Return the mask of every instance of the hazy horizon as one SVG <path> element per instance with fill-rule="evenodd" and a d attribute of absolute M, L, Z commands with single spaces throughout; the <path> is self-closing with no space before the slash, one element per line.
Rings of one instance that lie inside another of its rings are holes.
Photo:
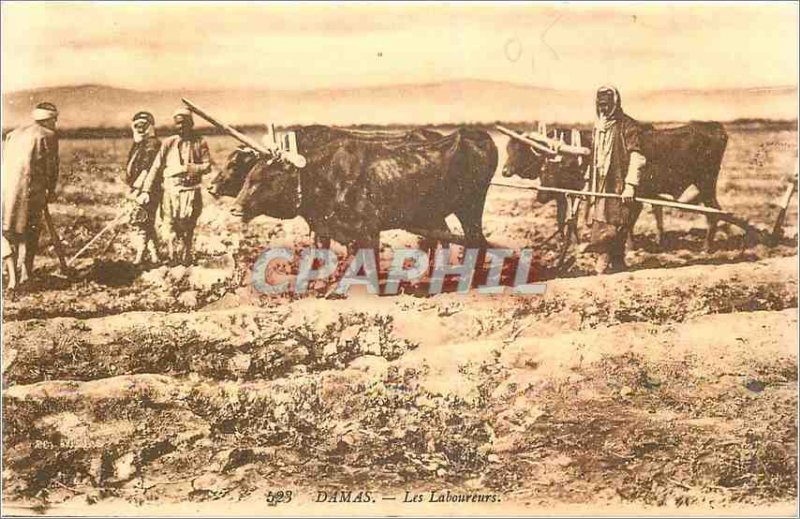
<path fill-rule="evenodd" d="M 400 82 L 389 84 L 318 88 L 286 89 L 241 86 L 231 87 L 203 88 L 171 88 L 153 89 L 131 88 L 115 84 L 99 83 L 83 83 L 48 85 L 36 87 L 4 90 L 4 94 L 14 94 L 44 90 L 73 89 L 92 87 L 98 87 L 142 93 L 159 92 L 178 92 L 185 91 L 198 92 L 251 91 L 258 92 L 269 91 L 279 93 L 309 93 L 329 90 L 334 91 L 360 90 L 396 87 L 407 87 L 432 86 L 450 83 L 497 83 L 515 87 L 557 91 L 564 93 L 580 93 L 581 89 L 558 89 L 532 84 L 520 83 L 509 81 L 464 77 L 438 81 L 422 82 L 418 83 L 410 82 Z M 741 91 L 756 92 L 798 89 L 798 85 L 788 84 L 770 85 L 711 89 L 685 88 L 668 88 L 638 91 L 637 94 L 642 95 L 653 93 L 712 93 L 732 91 Z"/>
<path fill-rule="evenodd" d="M 739 4 L 532 4 L 524 3 L 478 4 L 401 3 L 383 4 L 218 4 L 168 3 L 158 4 L 38 3 L 4 2 L 2 12 L 2 89 L 6 92 L 70 85 L 98 84 L 140 91 L 218 89 L 268 90 L 294 92 L 367 88 L 406 84 L 416 85 L 461 80 L 493 81 L 586 93 L 609 81 L 630 94 L 670 90 L 727 90 L 797 85 L 798 61 L 797 45 L 786 47 L 786 41 L 797 42 L 797 3 Z"/>
<path fill-rule="evenodd" d="M 171 113 L 180 105 L 180 97 L 187 97 L 217 117 L 232 124 L 263 124 L 268 122 L 279 126 L 315 124 L 350 125 L 354 124 L 395 125 L 486 123 L 497 121 L 541 121 L 569 123 L 590 123 L 594 117 L 594 96 L 583 92 L 547 89 L 496 81 L 452 81 L 447 82 L 348 89 L 332 89 L 289 92 L 257 89 L 233 91 L 225 89 L 138 91 L 99 85 L 37 89 L 32 91 L 8 92 L 3 94 L 3 127 L 17 126 L 30 120 L 30 109 L 39 101 L 53 101 L 60 110 L 59 125 L 65 128 L 90 127 L 125 127 L 134 112 L 150 110 L 158 121 L 170 120 Z M 652 122 L 702 120 L 732 121 L 738 119 L 796 119 L 798 106 L 796 87 L 708 91 L 663 91 L 647 93 L 622 93 L 624 110 L 635 118 Z"/>

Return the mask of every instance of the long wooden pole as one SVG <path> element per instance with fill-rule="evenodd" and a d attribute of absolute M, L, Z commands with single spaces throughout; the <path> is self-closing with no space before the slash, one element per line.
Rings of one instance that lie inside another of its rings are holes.
<path fill-rule="evenodd" d="M 58 259 L 61 272 L 68 277 L 71 275 L 71 271 L 65 259 L 65 254 L 61 244 L 60 238 L 57 232 L 47 205 L 45 205 L 43 211 L 44 220 L 53 245 L 53 247 Z"/>
<path fill-rule="evenodd" d="M 714 208 L 699 206 L 666 200 L 643 198 L 634 196 L 633 200 L 637 202 L 658 206 L 674 208 L 692 212 L 722 216 L 730 213 Z M 540 186 L 521 186 L 496 182 L 492 182 L 491 185 L 501 187 L 541 191 L 583 196 L 592 196 L 602 198 L 613 198 L 620 199 L 623 197 L 619 194 L 589 191 L 582 191 L 569 189 Z"/>
<path fill-rule="evenodd" d="M 68 260 L 67 265 L 70 265 L 79 257 L 94 243 L 104 234 L 110 229 L 117 225 L 121 223 L 124 218 L 128 216 L 128 212 L 123 210 L 115 219 L 110 222 L 87 243 L 71 258 Z"/>
<path fill-rule="evenodd" d="M 185 98 L 182 98 L 182 102 L 192 111 L 219 129 L 251 148 L 265 155 L 272 155 L 271 151 L 261 145 L 257 142 L 229 125 L 218 120 L 209 114 L 192 102 Z"/>
<path fill-rule="evenodd" d="M 634 197 L 634 201 L 651 205 L 673 208 L 696 213 L 704 214 L 708 216 L 715 216 L 722 221 L 728 222 L 741 228 L 749 235 L 755 235 L 759 241 L 765 242 L 769 242 L 769 236 L 765 231 L 754 226 L 745 220 L 729 213 L 715 208 L 698 206 L 695 205 L 663 200 Z M 585 191 L 539 186 L 523 186 L 494 182 L 489 185 L 501 187 L 529 190 L 543 191 L 559 193 L 578 196 L 588 196 L 602 198 L 611 198 L 622 199 L 621 195 L 614 193 L 610 193 Z"/>

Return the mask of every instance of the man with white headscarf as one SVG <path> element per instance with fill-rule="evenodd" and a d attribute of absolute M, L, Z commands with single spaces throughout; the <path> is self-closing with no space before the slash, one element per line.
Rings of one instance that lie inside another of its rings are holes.
<path fill-rule="evenodd" d="M 593 137 L 593 164 L 594 184 L 587 188 L 602 192 L 619 194 L 623 198 L 597 198 L 592 216 L 591 242 L 587 250 L 599 253 L 596 265 L 597 274 L 625 270 L 625 248 L 628 235 L 641 209 L 641 204 L 633 201 L 646 163 L 640 144 L 641 129 L 639 123 L 623 112 L 618 90 L 612 86 L 603 86 L 598 89 L 596 97 L 596 120 Z"/>
<path fill-rule="evenodd" d="M 145 252 L 149 252 L 150 260 L 154 262 L 159 261 L 155 223 L 156 213 L 161 200 L 161 186 L 153 186 L 152 193 L 148 193 L 147 197 L 142 197 L 144 182 L 161 146 L 160 140 L 156 137 L 154 116 L 150 112 L 140 111 L 133 116 L 131 125 L 133 138 L 133 142 L 128 154 L 124 180 L 131 190 L 130 194 L 132 198 L 137 199 L 141 198 L 139 208 L 131 214 L 130 223 L 133 230 L 132 239 L 136 252 L 134 264 L 139 265 L 144 261 Z"/>
<path fill-rule="evenodd" d="M 3 251 L 4 263 L 9 270 L 9 290 L 17 287 L 17 267 L 19 270 L 19 284 L 25 283 L 32 274 L 34 259 L 37 251 L 43 211 L 47 203 L 54 199 L 59 172 L 58 141 L 56 130 L 58 110 L 52 103 L 45 102 L 37 104 L 32 113 L 33 123 L 10 132 L 5 141 L 2 173 L 3 179 L 3 244 L 10 251 Z"/>
<path fill-rule="evenodd" d="M 168 242 L 169 257 L 171 262 L 180 262 L 187 266 L 193 262 L 192 245 L 195 227 L 203 206 L 202 201 L 201 184 L 202 176 L 210 172 L 212 165 L 208 146 L 204 138 L 194 130 L 194 124 L 191 112 L 182 107 L 173 114 L 177 134 L 165 139 L 143 183 L 142 192 L 152 197 L 160 185 L 163 189 L 160 210 Z M 183 246 L 181 254 L 176 253 L 176 241 L 181 241 Z"/>

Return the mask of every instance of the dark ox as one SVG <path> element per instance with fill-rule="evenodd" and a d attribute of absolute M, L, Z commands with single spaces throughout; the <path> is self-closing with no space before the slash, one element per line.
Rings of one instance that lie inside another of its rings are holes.
<path fill-rule="evenodd" d="M 254 150 L 242 145 L 230 153 L 224 166 L 210 184 L 208 192 L 215 197 L 234 197 L 238 196 L 247 174 L 255 163 L 258 155 Z M 350 138 L 368 141 L 383 142 L 388 146 L 401 145 L 406 143 L 421 142 L 441 138 L 442 134 L 434 130 L 421 128 L 412 130 L 408 132 L 384 132 L 374 131 L 336 130 Z M 308 126 L 306 132 L 310 134 L 317 133 L 319 137 L 324 137 L 326 126 Z M 314 142 L 308 142 L 309 147 L 314 147 Z"/>
<path fill-rule="evenodd" d="M 648 161 L 636 195 L 645 198 L 657 198 L 661 195 L 667 195 L 678 201 L 688 203 L 699 203 L 716 209 L 720 208 L 716 195 L 716 189 L 721 163 L 727 143 L 727 134 L 722 125 L 716 122 L 692 122 L 686 125 L 674 128 L 657 130 L 651 125 L 643 125 L 642 140 L 642 151 Z M 558 162 L 550 162 L 545 155 L 536 155 L 528 145 L 511 139 L 507 147 L 508 159 L 502 173 L 507 177 L 515 175 L 529 179 L 540 177 L 542 186 L 583 190 L 585 170 L 592 161 L 592 157 L 584 157 L 580 164 L 577 156 L 561 155 Z M 539 191 L 536 200 L 543 204 L 555 199 L 558 205 L 559 227 L 563 229 L 563 223 L 566 216 L 566 201 L 564 196 L 556 193 Z M 657 225 L 657 240 L 662 244 L 664 236 L 662 207 L 652 206 Z M 706 236 L 706 247 L 711 248 L 718 218 L 708 215 L 708 228 Z M 592 147 L 592 131 L 580 131 L 583 146 Z M 696 186 L 696 192 L 686 191 L 691 186 Z"/>
<path fill-rule="evenodd" d="M 498 159 L 497 149 L 487 132 L 462 128 L 447 136 L 424 142 L 385 142 L 355 138 L 344 131 L 322 127 L 305 127 L 296 131 L 299 152 L 307 158 L 306 168 L 298 169 L 286 161 L 264 158 L 257 159 L 247 175 L 236 202 L 233 212 L 247 221 L 261 214 L 284 219 L 302 216 L 317 235 L 328 236 L 341 243 L 378 249 L 380 231 L 391 229 L 449 231 L 445 218 L 454 213 L 463 226 L 467 246 L 484 247 L 486 243 L 482 228 L 482 217 L 485 199 Z"/>

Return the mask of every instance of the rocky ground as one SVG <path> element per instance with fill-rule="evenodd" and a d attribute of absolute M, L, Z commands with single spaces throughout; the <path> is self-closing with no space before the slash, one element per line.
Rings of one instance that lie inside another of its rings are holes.
<path fill-rule="evenodd" d="M 791 209 L 785 238 L 777 247 L 748 246 L 734 227 L 721 229 L 716 251 L 702 252 L 703 218 L 667 214 L 668 243 L 656 246 L 652 218 L 647 214 L 638 228 L 631 272 L 598 277 L 587 275 L 592 258 L 580 256 L 557 278 L 548 268 L 558 251 L 558 243 L 539 246 L 540 277 L 548 282 L 545 296 L 460 294 L 376 296 L 266 298 L 255 293 L 246 281 L 251 260 L 267 244 L 299 247 L 308 237 L 303 222 L 260 219 L 245 228 L 226 213 L 226 202 L 208 200 L 198 236 L 199 259 L 193 267 L 132 268 L 126 239 L 77 263 L 79 279 L 62 278 L 49 251 L 42 259 L 38 282 L 3 308 L 4 497 L 21 511 L 94 513 L 156 510 L 155 506 L 181 505 L 230 513 L 234 506 L 264 504 L 266 492 L 289 488 L 310 504 L 317 492 L 348 489 L 402 497 L 406 490 L 496 494 L 503 506 L 459 509 L 452 513 L 599 509 L 631 506 L 656 513 L 707 510 L 735 512 L 754 507 L 783 510 L 797 499 L 797 254 L 796 203 Z M 794 142 L 795 132 L 761 133 L 733 132 L 720 183 L 722 205 L 766 228 L 776 211 L 765 202 L 779 195 L 794 156 L 771 142 Z M 66 141 L 74 183 L 66 184 L 54 213 L 71 252 L 109 220 L 121 191 L 113 177 L 120 149 Z M 485 225 L 492 240 L 519 247 L 537 247 L 553 230 L 553 208 L 537 206 L 526 193 L 492 188 Z M 413 235 L 386 232 L 384 259 L 395 246 L 415 243 Z M 219 161 L 231 143 L 213 141 Z M 76 187 L 91 174 L 96 190 Z M 394 502 L 396 513 L 414 513 Z"/>

